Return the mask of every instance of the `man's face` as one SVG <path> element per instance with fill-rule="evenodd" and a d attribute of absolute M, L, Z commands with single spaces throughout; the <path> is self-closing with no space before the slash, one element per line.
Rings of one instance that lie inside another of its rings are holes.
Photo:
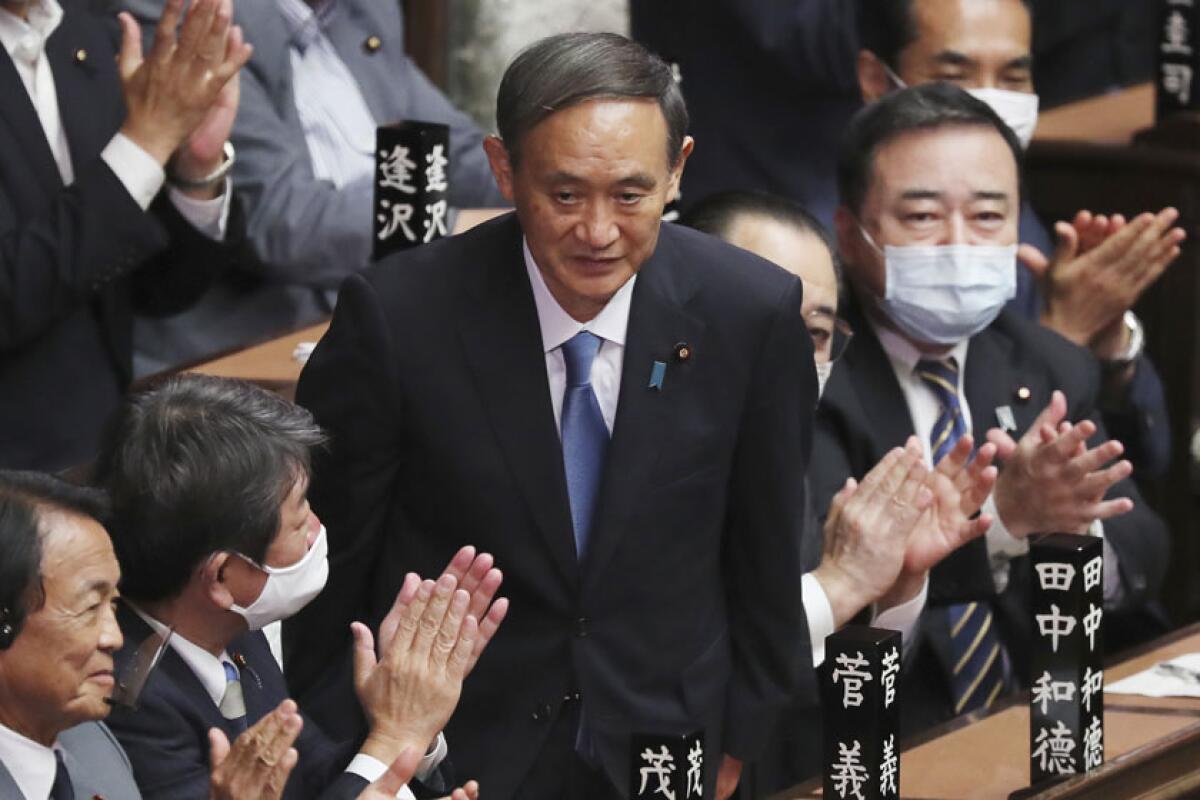
<path fill-rule="evenodd" d="M 823 241 L 811 233 L 767 217 L 744 214 L 735 219 L 727 234 L 728 241 L 776 264 L 800 278 L 803 284 L 804 294 L 802 309 L 808 329 L 813 337 L 815 358 L 819 361 L 827 361 L 831 355 L 838 304 L 837 282 L 831 254 Z"/>
<path fill-rule="evenodd" d="M 10 648 L 0 653 L 0 713 L 13 714 L 19 730 L 40 741 L 82 722 L 104 718 L 110 710 L 106 701 L 114 689 L 113 654 L 122 644 L 122 636 L 116 621 L 114 608 L 120 571 L 110 540 L 104 528 L 93 519 L 48 509 L 41 513 L 43 555 L 41 569 L 44 605 L 30 615 Z"/>
<path fill-rule="evenodd" d="M 307 498 L 308 476 L 299 476 L 295 481 L 289 493 L 280 506 L 280 527 L 266 552 L 265 563 L 269 567 L 284 568 L 294 565 L 303 558 L 318 537 L 321 526 L 319 519 L 311 509 Z M 268 579 L 268 574 L 240 559 L 232 559 L 227 568 L 227 577 L 230 581 L 230 588 L 239 604 L 247 607 L 260 595 Z"/>
<path fill-rule="evenodd" d="M 885 263 L 883 254 L 870 245 L 859 228 L 859 224 L 880 248 L 887 246 L 967 244 L 982 245 L 1009 245 L 1017 243 L 1019 207 L 1017 165 L 1003 137 L 990 126 L 970 125 L 915 131 L 900 135 L 877 149 L 867 191 L 858 220 L 845 206 L 838 209 L 836 219 L 840 249 L 846 259 L 846 273 L 856 287 L 880 299 L 885 293 Z"/>
<path fill-rule="evenodd" d="M 912 7 L 916 39 L 900 52 L 895 70 L 908 87 L 934 81 L 948 81 L 966 89 L 993 88 L 1032 93 L 1031 22 L 1029 12 L 1020 0 L 913 0 Z M 860 69 L 860 81 L 866 100 L 876 100 L 881 95 L 877 81 L 869 80 Z"/>
<path fill-rule="evenodd" d="M 657 102 L 651 99 L 590 100 L 554 113 L 530 130 L 521 142 L 519 163 L 514 168 L 501 142 L 493 137 L 485 144 L 500 190 L 515 206 L 531 252 L 553 296 L 568 314 L 581 322 L 592 319 L 655 251 L 663 207 L 675 197 L 683 164 L 692 146 L 689 138 L 676 165 L 669 165 L 666 156 L 667 124 Z"/>

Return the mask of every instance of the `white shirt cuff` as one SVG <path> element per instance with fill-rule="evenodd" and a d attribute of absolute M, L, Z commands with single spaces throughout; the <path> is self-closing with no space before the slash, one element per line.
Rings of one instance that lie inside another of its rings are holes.
<path fill-rule="evenodd" d="M 812 573 L 804 573 L 801 580 L 802 602 L 808 623 L 814 669 L 823 663 L 825 642 L 827 636 L 834 632 L 834 623 L 832 610 L 827 597 L 819 582 Z"/>
<path fill-rule="evenodd" d="M 165 172 L 155 158 L 122 133 L 117 132 L 101 153 L 101 157 L 121 182 L 131 196 L 143 210 L 147 210 L 165 182 Z"/>
<path fill-rule="evenodd" d="M 920 590 L 913 598 L 899 605 L 887 609 L 875 615 L 872 621 L 873 627 L 899 631 L 902 636 L 902 648 L 906 653 L 913 640 L 912 633 L 926 604 L 929 584 L 929 578 L 927 573 Z"/>
<path fill-rule="evenodd" d="M 344 771 L 357 775 L 372 783 L 384 775 L 390 766 L 369 755 L 358 752 Z M 414 775 L 418 780 L 425 781 L 438 767 L 448 754 L 448 746 L 443 734 L 439 733 L 432 746 L 423 758 Z M 396 796 L 405 800 L 416 800 L 411 791 L 406 785 Z"/>
<path fill-rule="evenodd" d="M 226 177 L 220 194 L 216 197 L 208 200 L 201 200 L 190 197 L 174 186 L 170 187 L 168 195 L 171 202 L 185 219 L 204 236 L 215 241 L 223 241 L 225 238 L 230 207 L 232 189 L 230 180 Z"/>
<path fill-rule="evenodd" d="M 1009 575 L 1009 561 L 1029 552 L 1029 543 L 1027 539 L 1018 539 L 1012 535 L 1004 524 L 996 507 L 993 493 L 986 499 L 981 509 L 981 513 L 989 514 L 993 521 L 985 535 L 985 543 L 996 592 L 1003 592 L 1008 585 Z"/>

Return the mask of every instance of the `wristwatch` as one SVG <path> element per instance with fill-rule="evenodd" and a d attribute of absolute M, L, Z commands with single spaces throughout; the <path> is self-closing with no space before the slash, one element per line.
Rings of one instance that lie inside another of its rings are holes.
<path fill-rule="evenodd" d="M 168 179 L 171 184 L 179 189 L 190 190 L 206 189 L 225 179 L 235 161 L 235 149 L 231 142 L 227 140 L 223 146 L 224 161 L 211 174 L 199 179 L 187 179 L 180 176 L 172 170 L 168 172 Z"/>
<path fill-rule="evenodd" d="M 1123 322 L 1129 334 L 1129 341 L 1124 350 L 1113 358 L 1102 360 L 1101 364 L 1106 371 L 1115 372 L 1126 368 L 1140 358 L 1144 350 L 1145 342 L 1143 325 L 1133 311 L 1125 311 L 1123 318 Z"/>

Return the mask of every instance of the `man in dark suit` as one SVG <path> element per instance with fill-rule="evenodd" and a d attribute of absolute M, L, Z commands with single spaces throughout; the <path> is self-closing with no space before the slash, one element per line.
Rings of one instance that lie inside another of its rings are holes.
<path fill-rule="evenodd" d="M 107 23 L 83 8 L 80 0 L 43 0 L 39 3 L 7 2 L 0 5 L 0 88 L 6 98 L 0 125 L 0 465 L 60 469 L 92 458 L 103 422 L 115 408 L 130 379 L 133 307 L 161 314 L 174 312 L 197 297 L 215 271 L 231 258 L 240 225 L 231 213 L 224 174 L 231 161 L 224 148 L 237 106 L 236 73 L 251 52 L 229 24 L 229 0 L 197 0 L 176 39 L 181 4 L 175 3 L 156 36 L 156 45 L 144 61 L 137 26 L 126 16 L 120 54 Z"/>
<path fill-rule="evenodd" d="M 989 706 L 1003 691 L 1026 681 L 1029 620 L 1026 587 L 1028 536 L 1047 531 L 1089 532 L 1104 537 L 1106 607 L 1137 606 L 1155 595 L 1165 567 L 1168 546 L 1163 523 L 1141 503 L 1130 476 L 1120 443 L 1107 440 L 1095 409 L 1100 376 L 1087 352 L 1003 308 L 1015 285 L 1020 146 L 1009 128 L 983 103 L 947 84 L 928 84 L 887 96 L 855 118 L 838 161 L 843 204 L 836 214 L 839 243 L 851 291 L 846 313 L 857 332 L 830 381 L 819 412 L 816 445 L 821 455 L 812 476 L 816 508 L 823 509 L 848 476 L 860 476 L 889 450 L 916 433 L 936 458 L 973 430 L 996 445 L 1002 465 L 993 493 L 982 509 L 994 519 L 986 535 L 953 554 L 932 570 L 927 608 L 908 659 L 904 718 L 911 731 L 951 715 Z"/>
<path fill-rule="evenodd" d="M 182 800 L 209 796 L 209 751 L 225 751 L 230 740 L 257 739 L 274 724 L 272 709 L 290 710 L 283 676 L 261 629 L 293 613 L 323 588 L 327 569 L 324 530 L 307 503 L 308 450 L 322 439 L 309 413 L 250 384 L 186 374 L 128 402 L 117 420 L 96 468 L 113 501 L 111 531 L 122 574 L 123 604 L 117 614 L 127 644 L 115 654 L 118 674 L 132 672 L 170 629 L 169 645 L 134 709 L 117 709 L 109 722 L 130 757 L 143 797 Z M 427 755 L 417 775 L 436 789 L 445 789 L 438 768 L 448 749 L 439 732 L 456 704 L 463 677 L 486 640 L 478 625 L 489 618 L 472 608 L 470 594 L 449 576 L 423 584 L 411 575 L 405 592 L 381 627 L 378 663 L 374 638 L 364 626 L 355 624 L 356 694 L 372 726 L 364 741 L 335 742 L 309 721 L 294 720 L 295 767 L 284 798 L 354 798 L 408 749 Z M 479 581 L 495 591 L 499 573 Z"/>
<path fill-rule="evenodd" d="M 395 257 L 344 284 L 333 322 L 302 376 L 297 397 L 331 434 L 330 450 L 316 459 L 312 497 L 330 528 L 331 588 L 284 630 L 289 681 L 336 714 L 343 704 L 325 653 L 350 615 L 382 616 L 405 570 L 436 570 L 461 536 L 488 548 L 503 562 L 513 604 L 508 622 L 473 675 L 449 732 L 457 763 L 499 798 L 619 797 L 628 793 L 633 737 L 703 734 L 705 797 L 726 797 L 734 788 L 742 759 L 755 757 L 791 692 L 806 643 L 798 580 L 803 487 L 816 389 L 811 342 L 803 326 L 800 281 L 744 251 L 659 221 L 691 150 L 686 110 L 669 67 L 639 46 L 613 34 L 568 34 L 536 42 L 509 66 L 498 93 L 498 136 L 485 143 L 497 182 L 518 211 L 463 234 Z M 684 797 L 687 765 L 677 765 L 675 788 Z"/>

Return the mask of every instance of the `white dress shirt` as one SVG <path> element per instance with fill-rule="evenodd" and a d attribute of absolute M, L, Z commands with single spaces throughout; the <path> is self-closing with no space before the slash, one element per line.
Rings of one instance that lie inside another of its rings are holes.
<path fill-rule="evenodd" d="M 170 638 L 169 645 L 179 656 L 202 684 L 215 705 L 219 707 L 227 687 L 227 680 L 224 663 L 234 663 L 227 652 L 223 651 L 218 657 L 175 632 Z M 360 776 L 370 782 L 377 780 L 386 772 L 389 766 L 369 755 L 358 752 L 344 771 Z M 448 746 L 443 735 L 439 734 L 433 745 L 424 757 L 415 775 L 420 781 L 428 778 L 448 754 Z M 130 607 L 157 633 L 165 635 L 168 627 L 130 602 Z M 416 800 L 410 790 L 406 787 L 396 796 L 405 800 Z"/>
<path fill-rule="evenodd" d="M 585 329 L 603 340 L 592 365 L 591 382 L 604 420 L 611 436 L 616 415 L 632 294 L 637 276 L 633 276 L 619 289 L 595 318 L 585 323 L 577 321 L 564 311 L 550 291 L 527 245 L 523 240 L 524 260 L 534 297 L 544 348 L 549 388 L 556 428 L 561 432 L 561 416 L 566 383 L 566 364 L 560 346 Z"/>
<path fill-rule="evenodd" d="M 11 776 L 21 794 L 26 798 L 48 798 L 55 779 L 57 767 L 55 752 L 56 747 L 47 747 L 24 736 L 0 723 L 0 761 Z"/>
<path fill-rule="evenodd" d="M 46 42 L 61 23 L 63 11 L 57 0 L 32 0 L 28 7 L 28 20 L 0 7 L 0 42 L 10 57 L 28 93 L 65 186 L 74 182 L 74 169 L 65 130 L 61 119 L 54 76 L 45 48 Z M 101 153 L 101 157 L 141 208 L 146 210 L 165 182 L 165 173 L 156 160 L 119 131 Z M 231 194 L 228 179 L 220 196 L 211 200 L 195 200 L 171 186 L 168 196 L 184 218 L 203 234 L 215 240 L 224 240 Z"/>
<path fill-rule="evenodd" d="M 803 574 L 801 581 L 802 601 L 808 622 L 814 669 L 822 664 L 825 656 L 824 650 L 826 637 L 835 632 L 833 613 L 827 596 L 816 576 L 812 572 Z M 928 580 L 927 576 L 918 594 L 906 602 L 877 613 L 872 609 L 872 626 L 901 632 L 902 647 L 906 652 L 911 643 L 911 632 L 919 618 L 927 600 Z"/>

